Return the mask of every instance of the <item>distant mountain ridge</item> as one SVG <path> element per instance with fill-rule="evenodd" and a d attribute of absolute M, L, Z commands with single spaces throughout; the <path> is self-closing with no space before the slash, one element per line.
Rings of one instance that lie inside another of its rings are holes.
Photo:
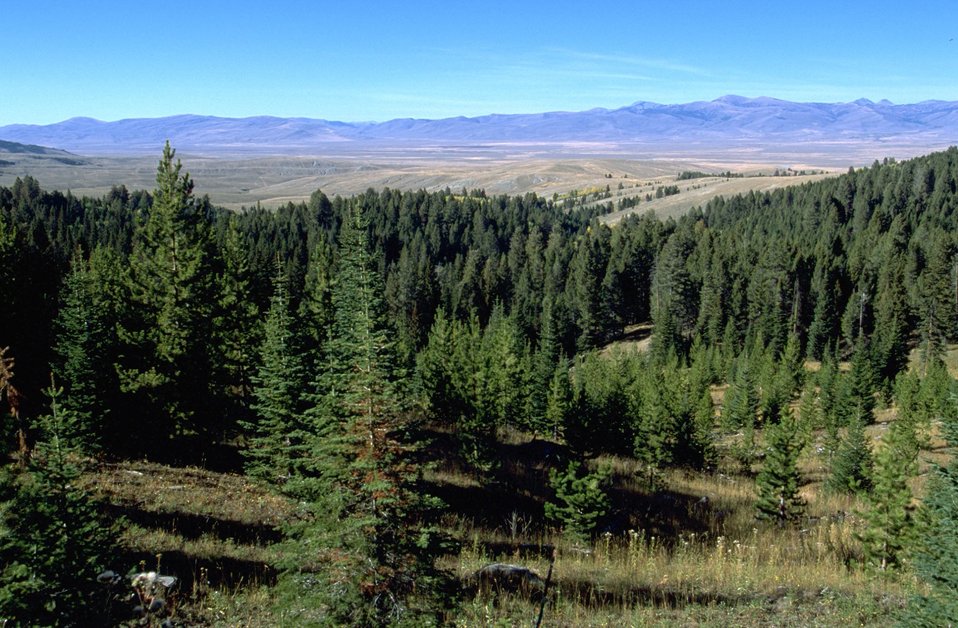
<path fill-rule="evenodd" d="M 379 123 L 350 123 L 317 119 L 262 116 L 244 118 L 186 115 L 105 122 L 80 117 L 49 125 L 11 125 L 0 127 L 1 140 L 51 147 L 86 155 L 109 154 L 155 154 L 168 138 L 178 150 L 211 155 L 246 153 L 286 155 L 347 151 L 351 149 L 391 145 L 511 143 L 559 144 L 591 143 L 621 146 L 665 143 L 721 149 L 772 143 L 843 142 L 874 143 L 902 141 L 932 147 L 958 143 L 958 102 L 936 100 L 904 105 L 860 99 L 849 103 L 799 103 L 767 97 L 751 98 L 729 95 L 714 100 L 669 105 L 640 101 L 622 108 L 528 114 L 498 114 L 430 120 L 406 118 Z"/>

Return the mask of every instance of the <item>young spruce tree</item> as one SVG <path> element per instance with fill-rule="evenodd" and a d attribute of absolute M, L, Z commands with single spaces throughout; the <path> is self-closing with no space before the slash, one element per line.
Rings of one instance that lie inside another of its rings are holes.
<path fill-rule="evenodd" d="M 881 445 L 875 455 L 872 489 L 866 496 L 867 509 L 864 513 L 865 528 L 859 536 L 863 549 L 866 567 L 884 571 L 898 567 L 913 547 L 914 537 L 913 495 L 907 481 L 917 470 L 917 447 L 912 427 L 903 421 L 895 421 L 883 436 Z"/>
<path fill-rule="evenodd" d="M 94 283 L 86 260 L 77 252 L 73 258 L 70 271 L 61 292 L 61 308 L 55 322 L 57 359 L 54 369 L 65 386 L 66 394 L 62 402 L 64 414 L 69 420 L 60 436 L 85 454 L 93 454 L 101 450 L 105 436 L 106 420 L 109 410 L 106 400 L 113 390 L 109 356 L 113 338 L 103 309 L 98 306 Z"/>
<path fill-rule="evenodd" d="M 825 482 L 826 489 L 836 493 L 857 493 L 869 490 L 871 486 L 872 468 L 872 456 L 864 430 L 865 426 L 861 418 L 855 417 L 848 426 L 845 437 L 839 441 L 837 448 L 830 460 L 830 474 Z"/>
<path fill-rule="evenodd" d="M 78 626 L 99 625 L 108 621 L 99 605 L 102 586 L 95 579 L 107 567 L 115 545 L 114 530 L 102 520 L 94 501 L 86 492 L 76 486 L 80 471 L 75 462 L 77 452 L 64 437 L 68 425 L 77 422 L 72 412 L 61 405 L 62 390 L 52 385 L 49 389 L 50 414 L 40 418 L 39 425 L 41 435 L 27 470 L 20 472 L 5 468 L 2 481 L 3 501 L 0 514 L 0 615 L 18 625 L 45 626 Z"/>
<path fill-rule="evenodd" d="M 588 472 L 584 464 L 577 461 L 570 461 L 565 471 L 560 473 L 553 469 L 549 473 L 551 485 L 556 494 L 556 500 L 545 504 L 546 517 L 562 525 L 564 533 L 574 542 L 589 542 L 598 524 L 610 509 L 611 503 L 608 491 L 611 475 L 611 467 L 600 467 L 594 472 Z"/>
<path fill-rule="evenodd" d="M 248 435 L 248 445 L 244 450 L 247 473 L 277 486 L 293 487 L 290 481 L 302 474 L 301 464 L 305 454 L 307 429 L 303 423 L 305 408 L 303 395 L 306 379 L 301 346 L 297 339 L 293 317 L 291 313 L 286 278 L 278 267 L 274 283 L 274 290 L 264 327 L 264 338 L 259 353 L 259 368 L 253 378 L 253 420 L 242 424 Z"/>
<path fill-rule="evenodd" d="M 916 598 L 905 608 L 903 625 L 942 626 L 953 625 L 958 615 L 958 598 L 954 595 L 958 587 L 958 459 L 953 459 L 947 466 L 936 468 L 929 482 L 924 503 L 924 515 L 920 541 L 914 556 L 915 570 L 930 587 L 928 594 Z M 958 422 L 951 420 L 944 424 L 943 430 L 950 445 L 958 447 Z M 956 403 L 952 397 L 949 403 Z"/>
<path fill-rule="evenodd" d="M 332 288 L 333 326 L 327 345 L 327 363 L 318 380 L 319 404 L 309 415 L 313 437 L 312 455 L 317 466 L 312 471 L 317 483 L 312 509 L 315 517 L 299 534 L 284 586 L 294 604 L 302 608 L 301 599 L 309 596 L 312 608 L 287 613 L 297 623 L 376 626 L 400 623 L 419 624 L 441 612 L 442 601 L 438 595 L 445 576 L 435 566 L 438 536 L 428 523 L 429 503 L 422 490 L 410 425 L 384 317 L 382 284 L 368 248 L 366 218 L 357 206 L 347 215 L 340 234 L 338 271 Z"/>
<path fill-rule="evenodd" d="M 804 502 L 799 494 L 799 486 L 801 478 L 797 465 L 797 460 L 805 445 L 804 435 L 791 411 L 786 408 L 780 422 L 766 427 L 766 454 L 762 468 L 757 477 L 757 482 L 759 497 L 756 505 L 758 518 L 776 521 L 780 525 L 797 519 L 804 511 Z"/>

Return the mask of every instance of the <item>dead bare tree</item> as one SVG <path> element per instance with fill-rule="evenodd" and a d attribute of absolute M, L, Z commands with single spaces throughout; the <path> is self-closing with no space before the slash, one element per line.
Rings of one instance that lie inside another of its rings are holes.
<path fill-rule="evenodd" d="M 30 451 L 27 435 L 26 427 L 20 414 L 20 409 L 23 397 L 19 390 L 13 384 L 15 359 L 8 355 L 9 347 L 2 347 L 0 351 L 0 402 L 5 397 L 9 412 L 14 419 L 17 427 L 19 465 L 24 468 L 29 461 Z"/>

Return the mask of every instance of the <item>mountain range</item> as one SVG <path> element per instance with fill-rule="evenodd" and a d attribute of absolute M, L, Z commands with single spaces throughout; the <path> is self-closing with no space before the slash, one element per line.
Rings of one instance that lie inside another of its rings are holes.
<path fill-rule="evenodd" d="M 801 103 L 765 97 L 724 96 L 715 100 L 668 105 L 641 101 L 622 108 L 528 114 L 499 114 L 439 119 L 397 119 L 384 122 L 340 122 L 306 118 L 283 118 L 266 116 L 234 118 L 194 115 L 130 119 L 108 122 L 80 117 L 49 125 L 16 124 L 0 127 L 0 140 L 52 147 L 84 155 L 156 155 L 167 138 L 179 150 L 202 155 L 311 155 L 422 146 L 553 145 L 594 153 L 621 154 L 631 148 L 679 148 L 689 151 L 740 150 L 769 145 L 904 145 L 932 149 L 958 143 L 958 102 L 934 101 L 898 105 L 884 100 L 878 102 L 862 99 L 846 103 Z"/>

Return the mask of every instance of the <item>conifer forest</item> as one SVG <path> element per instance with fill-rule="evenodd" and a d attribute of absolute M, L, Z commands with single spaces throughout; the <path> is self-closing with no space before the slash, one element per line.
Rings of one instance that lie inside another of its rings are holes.
<path fill-rule="evenodd" d="M 958 618 L 958 387 L 958 148 L 905 161 L 888 160 L 800 186 L 714 199 L 676 219 L 635 213 L 614 224 L 600 219 L 614 207 L 565 197 L 487 195 L 482 190 L 400 191 L 381 188 L 345 198 L 315 191 L 305 203 L 230 211 L 193 192 L 193 181 L 167 142 L 152 191 L 116 187 L 98 199 L 49 190 L 29 176 L 0 191 L 0 420 L 4 456 L 0 484 L 0 620 L 16 626 L 303 626 L 876 625 L 951 626 Z"/>

